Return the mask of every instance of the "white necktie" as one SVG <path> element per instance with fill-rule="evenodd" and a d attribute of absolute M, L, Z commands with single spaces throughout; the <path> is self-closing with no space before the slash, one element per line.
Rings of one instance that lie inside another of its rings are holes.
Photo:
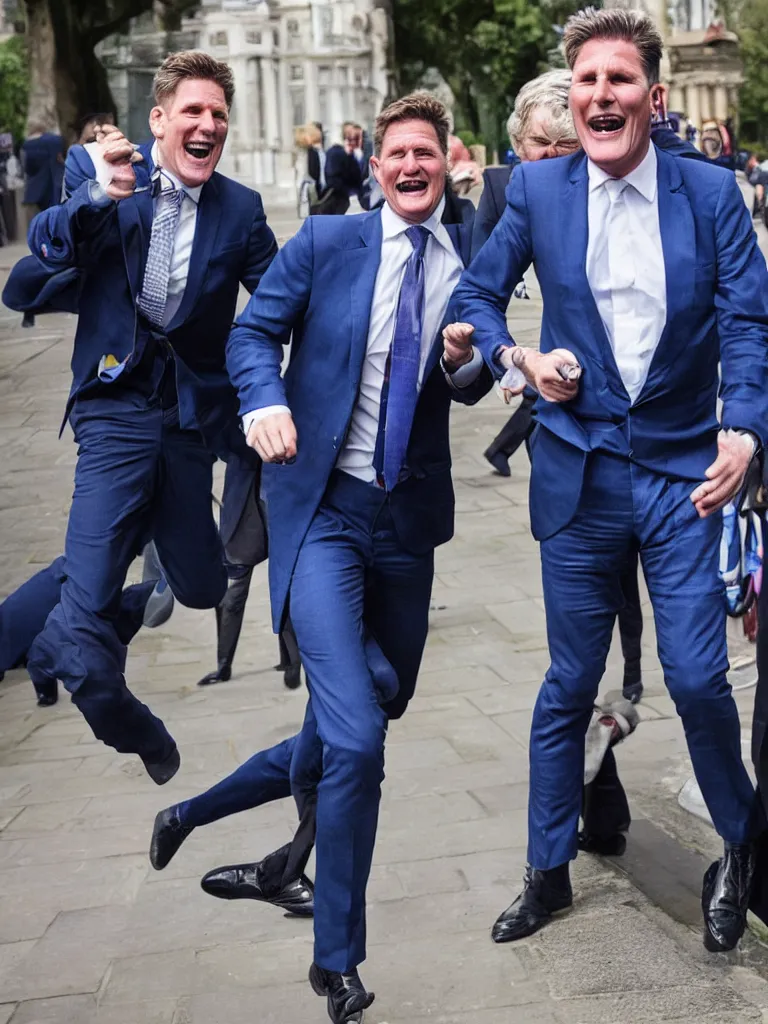
<path fill-rule="evenodd" d="M 635 256 L 632 246 L 632 239 L 626 200 L 626 190 L 629 186 L 627 181 L 617 179 L 609 179 L 604 183 L 610 202 L 607 237 L 608 241 L 608 262 L 612 289 L 624 289 L 632 287 L 635 282 Z"/>

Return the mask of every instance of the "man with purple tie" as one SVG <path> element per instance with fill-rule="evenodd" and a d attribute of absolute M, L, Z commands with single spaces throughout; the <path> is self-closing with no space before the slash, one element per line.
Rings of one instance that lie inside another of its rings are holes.
<path fill-rule="evenodd" d="M 315 952 L 309 978 L 316 993 L 328 998 L 328 1013 L 335 1023 L 357 1020 L 372 1000 L 356 970 L 365 957 L 365 891 L 374 848 L 388 721 L 403 714 L 413 693 L 427 634 L 435 548 L 452 537 L 454 508 L 448 426 L 451 398 L 471 404 L 489 390 L 493 379 L 478 355 L 462 352 L 456 365 L 442 361 L 441 327 L 451 319 L 450 297 L 463 269 L 461 225 L 443 225 L 448 123 L 444 106 L 429 95 L 417 94 L 392 103 L 377 118 L 372 166 L 387 200 L 382 208 L 358 217 L 310 218 L 280 252 L 230 336 L 226 362 L 239 396 L 248 442 L 264 460 L 263 485 L 269 516 L 271 593 L 275 631 L 282 627 L 289 607 L 308 681 L 309 707 L 299 742 L 280 745 L 285 787 L 273 785 L 277 757 L 270 758 L 270 800 L 297 789 L 307 766 L 305 753 L 320 750 L 322 763 L 316 814 Z M 371 655 L 372 643 L 398 677 L 385 694 Z M 291 365 L 281 377 L 282 348 L 293 336 Z M 267 786 L 253 779 L 251 793 Z"/>

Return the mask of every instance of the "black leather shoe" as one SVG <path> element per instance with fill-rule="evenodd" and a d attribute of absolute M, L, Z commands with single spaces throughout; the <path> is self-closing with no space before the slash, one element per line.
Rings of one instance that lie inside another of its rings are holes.
<path fill-rule="evenodd" d="M 638 703 L 641 699 L 643 694 L 643 684 L 641 680 L 633 683 L 625 683 L 622 690 L 622 694 L 624 698 L 634 704 Z"/>
<path fill-rule="evenodd" d="M 493 453 L 489 448 L 483 455 L 499 475 L 506 478 L 511 476 L 511 471 L 508 464 L 508 459 L 500 452 Z"/>
<path fill-rule="evenodd" d="M 363 1012 L 374 1002 L 375 994 L 367 992 L 356 969 L 344 974 L 326 970 L 313 963 L 309 972 L 309 981 L 315 993 L 320 996 L 326 996 L 328 1013 L 333 1024 L 347 1024 L 347 1022 L 362 1022 Z"/>
<path fill-rule="evenodd" d="M 177 807 L 173 806 L 160 811 L 155 818 L 149 853 L 150 862 L 155 870 L 162 870 L 168 865 L 184 841 L 194 829 L 190 827 L 183 826 L 179 818 Z"/>
<path fill-rule="evenodd" d="M 578 833 L 578 847 L 580 851 L 592 853 L 601 856 L 620 856 L 624 854 L 627 844 L 626 837 L 621 831 L 607 837 L 600 837 L 584 831 Z"/>
<path fill-rule="evenodd" d="M 177 747 L 174 747 L 171 753 L 162 762 L 151 762 L 142 758 L 145 768 L 150 777 L 158 785 L 164 785 L 173 778 L 179 769 L 181 761 L 179 752 Z"/>
<path fill-rule="evenodd" d="M 304 876 L 286 885 L 275 895 L 271 897 L 266 895 L 259 880 L 260 863 L 245 864 L 219 867 L 207 873 L 201 880 L 201 886 L 205 892 L 218 898 L 230 900 L 239 899 L 250 899 L 271 904 L 293 915 L 301 917 L 311 917 L 314 913 L 314 884 Z"/>
<path fill-rule="evenodd" d="M 524 890 L 511 906 L 497 919 L 492 930 L 492 938 L 494 942 L 501 943 L 519 940 L 533 934 L 546 924 L 554 913 L 567 909 L 572 905 L 573 899 L 569 873 L 569 866 L 566 864 L 550 870 L 538 870 L 527 866 L 524 878 Z"/>
<path fill-rule="evenodd" d="M 231 680 L 232 671 L 230 665 L 225 664 L 221 666 L 215 671 L 210 673 L 205 676 L 198 682 L 197 686 L 205 686 L 227 681 Z"/>
<path fill-rule="evenodd" d="M 293 665 L 289 665 L 284 671 L 284 684 L 288 689 L 293 690 L 301 686 L 301 663 Z"/>
<path fill-rule="evenodd" d="M 702 905 L 705 926 L 704 945 L 710 952 L 724 952 L 734 949 L 742 936 L 746 926 L 746 917 L 751 893 L 754 864 L 752 845 L 726 843 L 724 856 L 710 866 L 704 876 L 702 892 Z"/>

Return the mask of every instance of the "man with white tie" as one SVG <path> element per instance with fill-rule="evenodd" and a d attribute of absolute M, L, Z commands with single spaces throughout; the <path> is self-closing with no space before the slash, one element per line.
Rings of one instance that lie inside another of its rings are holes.
<path fill-rule="evenodd" d="M 744 930 L 752 867 L 753 790 L 741 758 L 739 720 L 728 683 L 723 589 L 718 577 L 719 509 L 739 491 L 748 465 L 768 432 L 768 274 L 734 175 L 703 162 L 676 159 L 650 143 L 650 124 L 659 86 L 662 41 L 650 18 L 636 11 L 590 8 L 573 16 L 564 35 L 565 54 L 573 73 L 570 104 L 583 151 L 568 157 L 519 166 L 511 179 L 505 214 L 456 290 L 460 323 L 448 329 L 453 344 L 476 345 L 493 368 L 517 365 L 539 393 L 532 446 L 531 523 L 541 549 L 551 662 L 534 711 L 530 749 L 529 864 L 523 893 L 494 925 L 494 941 L 512 941 L 531 934 L 572 903 L 568 862 L 576 856 L 585 735 L 621 600 L 619 576 L 632 552 L 639 551 L 650 594 L 666 684 L 683 721 L 693 766 L 714 823 L 725 844 L 725 854 L 704 876 L 705 946 L 714 951 L 732 949 Z M 534 260 L 544 300 L 540 353 L 516 347 L 508 336 L 504 314 L 512 289 Z M 582 366 L 581 378 L 565 380 L 560 372 L 568 363 Z M 721 364 L 722 426 L 715 418 Z"/>
<path fill-rule="evenodd" d="M 115 126 L 101 127 L 95 146 L 70 148 L 66 171 L 67 200 L 37 216 L 28 236 L 32 254 L 15 266 L 2 298 L 12 308 L 38 313 L 60 308 L 79 313 L 72 363 L 73 383 L 66 411 L 79 447 L 65 552 L 67 574 L 59 601 L 28 653 L 29 671 L 62 681 L 98 738 L 119 751 L 139 754 L 152 780 L 163 785 L 177 772 L 181 760 L 175 743 L 162 722 L 128 690 L 123 673 L 126 651 L 118 624 L 121 594 L 129 564 L 151 537 L 177 600 L 193 608 L 216 607 L 226 592 L 227 578 L 211 501 L 213 462 L 239 445 L 244 458 L 253 458 L 238 427 L 235 395 L 225 368 L 225 347 L 241 282 L 253 292 L 278 249 L 258 194 L 215 172 L 226 139 L 234 86 L 230 67 L 201 52 L 171 53 L 156 73 L 150 123 L 153 145 L 134 147 Z"/>

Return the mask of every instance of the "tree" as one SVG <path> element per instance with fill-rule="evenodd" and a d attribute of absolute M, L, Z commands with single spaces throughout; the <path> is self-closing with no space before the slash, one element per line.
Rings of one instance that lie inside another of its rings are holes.
<path fill-rule="evenodd" d="M 0 132 L 10 131 L 16 141 L 21 141 L 24 137 L 29 85 L 26 48 L 23 36 L 15 35 L 0 44 Z"/>
<path fill-rule="evenodd" d="M 95 48 L 102 40 L 126 27 L 132 19 L 154 9 L 158 11 L 167 31 L 177 27 L 182 13 L 195 7 L 200 0 L 21 0 L 26 15 L 30 74 L 30 98 L 28 120 L 42 120 L 48 128 L 58 123 L 65 134 L 72 136 L 79 119 L 91 111 L 116 111 L 105 70 L 95 53 Z"/>
<path fill-rule="evenodd" d="M 739 32 L 745 80 L 740 92 L 740 106 L 742 133 L 764 146 L 768 145 L 768 0 L 746 0 L 740 14 Z"/>
<path fill-rule="evenodd" d="M 512 107 L 516 93 L 523 84 L 547 68 L 547 55 L 558 43 L 555 27 L 580 5 L 576 0 L 414 0 L 394 0 L 395 54 L 402 88 L 409 89 L 419 84 L 429 68 L 436 68 L 450 86 L 456 101 L 457 125 L 484 137 L 492 149 L 504 143 L 502 126 Z"/>

